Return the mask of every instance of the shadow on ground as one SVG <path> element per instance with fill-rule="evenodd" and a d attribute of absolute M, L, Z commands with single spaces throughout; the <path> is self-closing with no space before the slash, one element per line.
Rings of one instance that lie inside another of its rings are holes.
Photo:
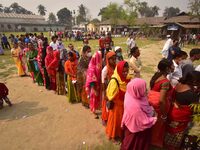
<path fill-rule="evenodd" d="M 4 108 L 0 110 L 0 120 L 6 120 L 10 121 L 14 120 L 23 119 L 28 117 L 33 116 L 40 113 L 47 111 L 49 109 L 46 107 L 40 107 L 38 106 L 39 102 L 31 102 L 30 100 L 30 102 L 26 100 L 27 101 L 23 101 L 18 103 L 16 103 L 12 105 L 14 106 L 10 107 L 5 104 L 4 103 Z"/>

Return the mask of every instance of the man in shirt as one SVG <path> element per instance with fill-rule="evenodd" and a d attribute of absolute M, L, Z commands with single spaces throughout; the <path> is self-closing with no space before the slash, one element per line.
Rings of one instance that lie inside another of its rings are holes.
<path fill-rule="evenodd" d="M 53 41 L 50 43 L 50 45 L 53 49 L 54 51 L 58 49 L 57 36 L 52 36 L 51 40 Z"/>
<path fill-rule="evenodd" d="M 173 44 L 173 42 L 170 35 L 167 35 L 167 41 L 165 43 L 163 48 L 161 52 L 163 57 L 166 58 L 168 58 L 169 49 Z"/>
<path fill-rule="evenodd" d="M 183 76 L 186 76 L 188 72 L 190 72 L 194 71 L 195 67 L 194 69 L 193 62 L 200 59 L 200 49 L 199 48 L 195 48 L 191 50 L 189 54 L 190 56 L 190 58 L 186 59 L 188 60 L 183 61 L 183 65 L 182 66 L 181 65 L 182 69 Z"/>

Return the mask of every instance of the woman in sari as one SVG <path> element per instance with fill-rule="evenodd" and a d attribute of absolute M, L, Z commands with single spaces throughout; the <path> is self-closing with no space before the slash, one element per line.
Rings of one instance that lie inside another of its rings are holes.
<path fill-rule="evenodd" d="M 25 74 L 24 70 L 23 69 L 21 60 L 20 59 L 20 55 L 19 57 L 21 49 L 20 48 L 18 45 L 19 44 L 15 42 L 12 49 L 11 50 L 11 54 L 15 62 L 18 72 L 18 76 L 24 76 Z"/>
<path fill-rule="evenodd" d="M 20 53 L 20 61 L 21 59 L 23 69 L 26 75 L 28 74 L 27 60 L 26 55 L 26 49 L 24 43 L 20 41 L 18 41 L 19 46 L 21 50 Z"/>
<path fill-rule="evenodd" d="M 103 68 L 101 77 L 102 85 L 102 113 L 101 117 L 102 119 L 102 124 L 105 125 L 106 125 L 108 117 L 108 111 L 106 107 L 107 98 L 106 95 L 106 89 L 110 80 L 112 75 L 113 75 L 116 64 L 116 56 L 115 52 L 111 51 L 106 54 L 106 66 Z"/>
<path fill-rule="evenodd" d="M 85 88 L 86 76 L 89 63 L 92 56 L 91 50 L 90 46 L 86 46 L 88 45 L 84 46 L 82 50 L 82 54 L 80 60 L 78 64 L 77 71 L 77 91 L 78 97 L 82 103 L 82 105 L 88 108 L 89 108 L 89 101 L 87 97 L 87 94 Z"/>
<path fill-rule="evenodd" d="M 96 110 L 100 107 L 101 95 L 101 80 L 102 62 L 102 53 L 101 51 L 97 51 L 93 56 L 90 61 L 89 66 L 87 71 L 86 84 L 86 89 L 90 102 L 90 109 L 95 116 L 95 119 L 97 119 L 99 118 L 97 112 L 96 114 Z"/>
<path fill-rule="evenodd" d="M 122 139 L 122 131 L 121 124 L 124 108 L 124 97 L 126 90 L 127 83 L 131 80 L 127 79 L 128 69 L 129 71 L 128 63 L 125 61 L 120 61 L 117 65 L 115 69 L 111 79 L 108 85 L 106 92 L 108 100 L 109 101 L 113 103 L 113 108 L 110 108 L 108 117 L 106 129 L 106 133 L 109 139 L 114 140 L 114 142 L 115 142 Z"/>
<path fill-rule="evenodd" d="M 166 121 L 169 110 L 171 103 L 170 99 L 171 95 L 171 92 L 172 88 L 169 81 L 166 76 L 171 72 L 173 67 L 173 63 L 167 60 L 168 59 L 163 59 L 159 62 L 158 66 L 158 70 L 151 79 L 150 82 L 150 89 L 151 89 L 148 94 L 148 98 L 150 103 L 154 108 L 157 114 L 158 114 L 158 118 L 156 124 L 153 126 L 152 131 L 151 144 L 158 147 L 162 148 L 164 143 L 164 138 L 166 131 Z"/>
<path fill-rule="evenodd" d="M 195 76 L 194 72 L 190 72 L 184 77 L 179 80 L 179 82 L 175 88 L 174 95 L 174 101 L 172 107 L 169 112 L 168 118 L 167 129 L 167 133 L 165 137 L 165 143 L 167 147 L 171 150 L 173 150 L 180 149 L 183 142 L 183 138 L 187 131 L 189 122 L 191 121 L 192 115 L 192 111 L 190 105 L 193 103 L 198 103 L 198 96 L 193 87 L 200 83 L 196 83 L 199 77 Z"/>
<path fill-rule="evenodd" d="M 46 50 L 47 52 L 47 54 L 45 58 L 45 65 L 50 81 L 50 89 L 56 91 L 56 70 L 53 66 L 52 68 L 51 65 L 54 59 L 53 50 L 54 49 L 50 46 L 48 46 Z"/>
<path fill-rule="evenodd" d="M 54 59 L 55 63 L 54 61 L 55 64 L 54 64 L 57 71 L 56 74 L 56 88 L 57 86 L 56 90 L 56 93 L 59 95 L 65 95 L 65 89 L 64 74 L 64 67 L 62 66 L 62 62 L 60 58 L 60 52 L 61 51 L 58 50 L 54 51 L 55 55 Z"/>
<path fill-rule="evenodd" d="M 43 71 L 44 75 L 44 82 L 45 88 L 49 90 L 51 88 L 50 85 L 50 81 L 45 65 L 45 60 L 47 53 L 47 48 L 49 45 L 48 46 L 48 41 L 47 37 L 45 37 L 43 38 L 42 53 L 42 60 L 41 64 L 44 72 Z"/>
<path fill-rule="evenodd" d="M 68 55 L 68 59 L 65 63 L 65 73 L 69 76 L 67 77 L 68 93 L 68 99 L 70 103 L 78 102 L 79 101 L 77 95 L 76 87 L 76 83 L 77 67 L 77 58 L 76 53 L 72 52 L 69 52 Z"/>
<path fill-rule="evenodd" d="M 34 82 L 37 82 L 39 86 L 40 85 L 43 85 L 43 81 L 42 76 L 39 69 L 37 59 L 38 52 L 34 47 L 32 43 L 28 43 L 28 51 L 26 53 L 27 59 L 27 63 L 29 71 L 30 72 L 31 72 Z"/>
<path fill-rule="evenodd" d="M 149 150 L 150 146 L 151 128 L 155 123 L 157 119 L 156 115 L 154 112 L 153 108 L 149 104 L 146 94 L 146 82 L 142 79 L 138 78 L 134 78 L 136 79 L 133 79 L 128 83 L 124 101 L 124 112 L 122 120 L 122 127 L 124 132 L 124 136 L 123 141 L 121 146 L 121 150 Z"/>

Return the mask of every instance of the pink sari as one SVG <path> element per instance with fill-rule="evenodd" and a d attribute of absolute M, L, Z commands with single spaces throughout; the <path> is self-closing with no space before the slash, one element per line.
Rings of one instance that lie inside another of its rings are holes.
<path fill-rule="evenodd" d="M 90 97 L 90 108 L 92 112 L 94 112 L 99 108 L 101 97 L 101 80 L 102 62 L 102 55 L 100 51 L 96 52 L 92 58 L 91 58 L 87 72 L 86 83 L 86 90 L 88 94 Z M 94 89 L 96 90 L 96 92 L 93 90 Z M 94 88 L 90 88 L 93 86 Z"/>

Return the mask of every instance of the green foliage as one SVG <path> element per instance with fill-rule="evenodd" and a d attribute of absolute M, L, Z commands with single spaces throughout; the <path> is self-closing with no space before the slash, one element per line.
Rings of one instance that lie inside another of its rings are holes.
<path fill-rule="evenodd" d="M 61 9 L 57 12 L 58 22 L 61 24 L 66 24 L 70 26 L 72 25 L 72 15 L 70 11 L 70 10 L 67 9 L 67 8 L 63 8 Z"/>
<path fill-rule="evenodd" d="M 79 13 L 77 17 L 77 24 L 80 24 L 82 22 L 86 22 L 87 18 L 86 17 L 87 14 L 85 13 L 87 12 L 86 9 L 87 9 L 82 3 L 79 7 L 78 13 Z"/>
<path fill-rule="evenodd" d="M 143 16 L 148 17 L 153 17 L 159 15 L 158 11 L 161 9 L 157 6 L 149 7 L 147 2 L 140 2 L 138 5 L 138 11 L 143 18 Z"/>
<path fill-rule="evenodd" d="M 55 17 L 54 13 L 50 12 L 52 13 L 49 13 L 48 20 L 48 22 L 52 24 L 56 23 L 56 15 Z"/>
<path fill-rule="evenodd" d="M 45 7 L 44 6 L 40 4 L 39 6 L 38 4 L 37 10 L 38 8 L 38 13 L 43 16 L 47 15 L 46 14 L 46 10 L 47 11 Z"/>
<path fill-rule="evenodd" d="M 111 21 L 113 25 L 117 25 L 119 19 L 125 20 L 127 17 L 126 11 L 124 10 L 122 6 L 121 6 L 116 3 L 111 3 L 106 7 L 102 8 L 99 13 L 100 16 L 101 14 L 102 21 L 109 19 L 111 19 Z"/>
<path fill-rule="evenodd" d="M 171 17 L 175 16 L 180 13 L 180 10 L 177 6 L 176 8 L 172 7 L 166 7 L 163 14 L 164 17 Z"/>
<path fill-rule="evenodd" d="M 15 2 L 13 3 L 8 7 L 4 7 L 4 9 L 2 5 L 0 5 L 0 12 L 9 13 L 24 14 L 33 14 L 31 11 L 27 10 L 18 4 L 18 3 Z"/>
<path fill-rule="evenodd" d="M 199 18 L 200 21 L 200 0 L 189 0 L 188 7 L 190 9 L 190 13 L 191 15 Z"/>

